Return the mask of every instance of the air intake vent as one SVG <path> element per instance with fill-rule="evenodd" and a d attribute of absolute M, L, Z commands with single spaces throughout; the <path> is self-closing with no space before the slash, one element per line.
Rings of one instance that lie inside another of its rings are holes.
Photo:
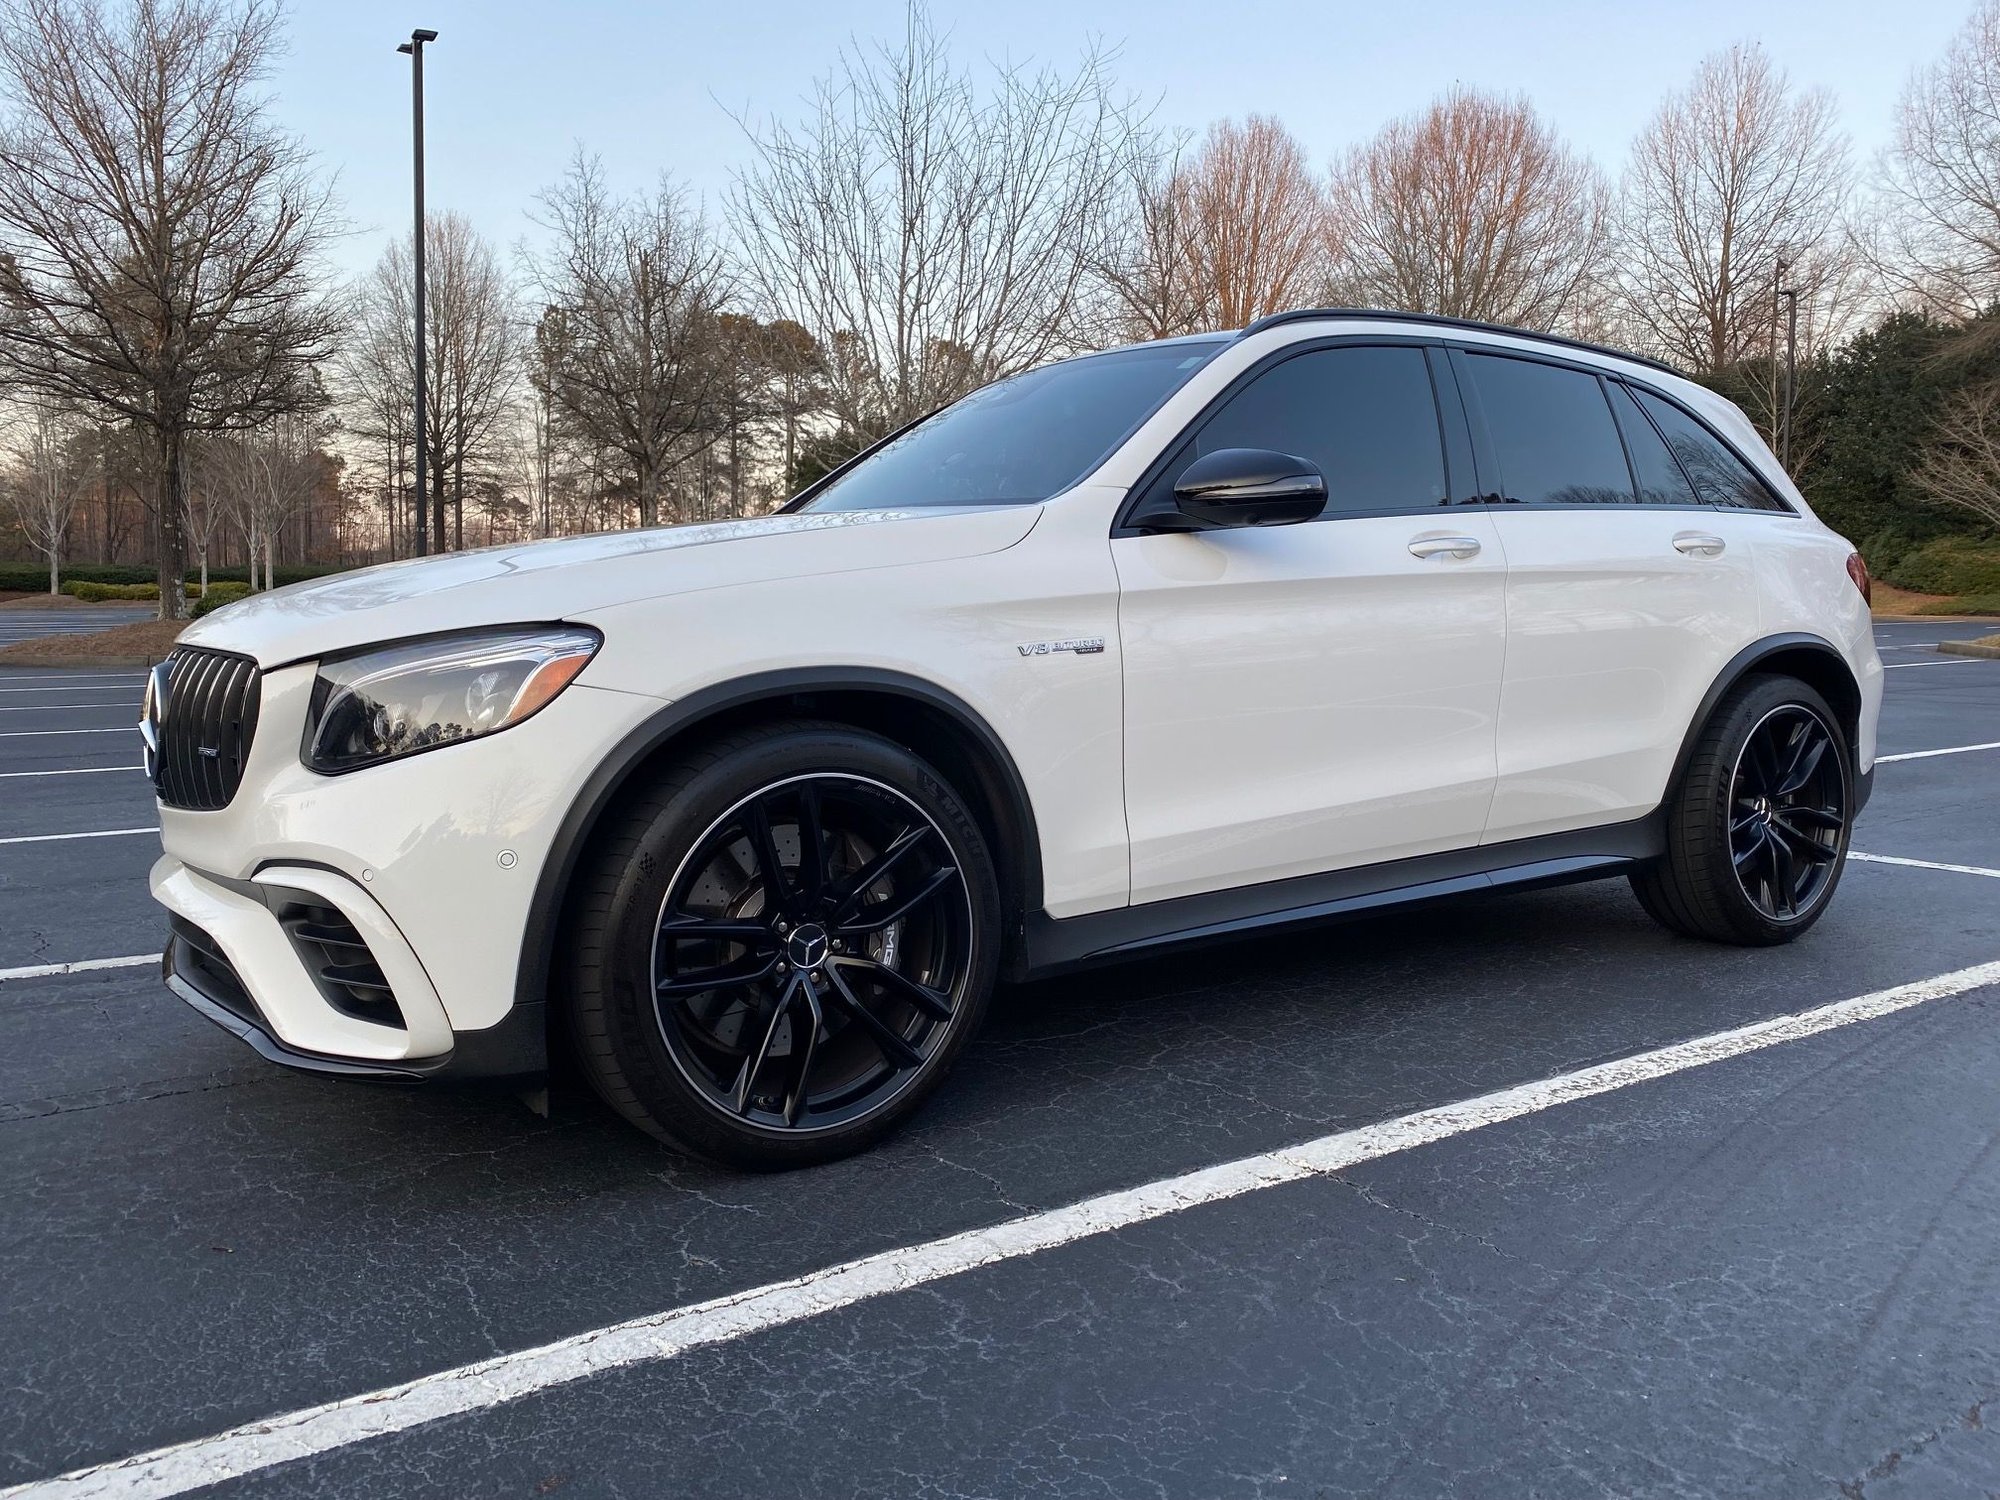
<path fill-rule="evenodd" d="M 255 731 L 260 699 L 260 674 L 255 662 L 246 657 L 183 646 L 170 655 L 153 709 L 159 716 L 147 759 L 160 800 L 168 806 L 192 810 L 217 810 L 228 806 L 239 787 Z"/>
<path fill-rule="evenodd" d="M 342 913 L 329 906 L 289 902 L 278 911 L 279 919 L 329 1003 L 349 1016 L 383 1025 L 405 1027 L 405 1021 L 391 989 L 364 938 Z"/>

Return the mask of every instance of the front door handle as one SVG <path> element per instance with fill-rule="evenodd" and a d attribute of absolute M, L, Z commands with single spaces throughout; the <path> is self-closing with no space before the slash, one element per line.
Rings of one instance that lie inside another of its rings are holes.
<path fill-rule="evenodd" d="M 1480 540 L 1469 536 L 1439 535 L 1418 537 L 1408 544 L 1409 553 L 1419 558 L 1429 558 L 1440 555 L 1448 555 L 1455 558 L 1469 558 L 1479 553 L 1481 546 Z"/>
<path fill-rule="evenodd" d="M 1718 557 L 1724 552 L 1726 544 L 1723 538 L 1711 534 L 1695 532 L 1682 532 L 1673 537 L 1673 546 L 1681 553 L 1692 556 L 1707 557 Z"/>

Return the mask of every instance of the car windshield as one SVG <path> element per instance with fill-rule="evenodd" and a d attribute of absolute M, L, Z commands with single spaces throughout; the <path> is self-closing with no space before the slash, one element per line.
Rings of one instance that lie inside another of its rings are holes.
<path fill-rule="evenodd" d="M 986 386 L 904 432 L 839 476 L 802 508 L 811 511 L 849 511 L 998 503 L 1027 504 L 1047 500 L 1085 476 L 1229 340 L 1180 340 L 1139 346 L 1056 363 Z"/>

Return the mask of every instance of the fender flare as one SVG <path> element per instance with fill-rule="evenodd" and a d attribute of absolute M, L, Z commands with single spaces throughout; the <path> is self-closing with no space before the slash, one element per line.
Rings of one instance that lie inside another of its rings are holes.
<path fill-rule="evenodd" d="M 958 696 L 920 677 L 883 668 L 821 666 L 767 671 L 718 683 L 666 703 L 601 758 L 565 812 L 538 875 L 520 949 L 514 1005 L 539 1004 L 547 997 L 562 908 L 579 859 L 607 809 L 646 761 L 672 740 L 725 713 L 763 703 L 827 692 L 860 692 L 906 698 L 945 715 L 980 748 L 998 773 L 998 793 L 1019 834 L 1019 863 L 1024 911 L 1041 906 L 1042 878 L 1040 837 L 1027 787 L 1006 744 L 978 712 Z"/>
<path fill-rule="evenodd" d="M 1726 663 L 1704 695 L 1685 732 L 1662 798 L 1670 798 L 1680 783 L 1697 740 L 1724 696 L 1765 662 L 1778 654 L 1805 650 L 1827 659 L 1851 684 L 1858 703 L 1861 691 L 1849 661 L 1833 643 L 1819 636 L 1799 631 L 1762 638 L 1743 648 Z M 1850 758 L 1858 756 L 1858 744 L 1851 739 L 1849 745 Z M 1857 766 L 1855 775 L 1862 778 Z"/>

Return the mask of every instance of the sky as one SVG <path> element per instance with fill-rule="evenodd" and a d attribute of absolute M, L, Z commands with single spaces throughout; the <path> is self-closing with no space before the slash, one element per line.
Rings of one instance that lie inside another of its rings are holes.
<path fill-rule="evenodd" d="M 558 177 L 579 144 L 602 157 L 614 186 L 638 192 L 668 172 L 714 212 L 751 154 L 737 119 L 791 118 L 844 47 L 901 35 L 903 0 L 676 4 L 578 0 L 292 0 L 288 51 L 271 76 L 275 114 L 337 174 L 337 191 L 355 228 L 336 250 L 342 272 L 361 272 L 410 221 L 409 61 L 393 50 L 418 25 L 441 33 L 426 51 L 427 197 L 432 210 L 456 210 L 504 251 L 537 232 L 528 215 L 535 193 Z M 1069 63 L 1093 39 L 1116 51 L 1119 82 L 1154 103 L 1156 123 L 1197 132 L 1219 117 L 1259 113 L 1280 117 L 1320 163 L 1456 83 L 1524 95 L 1573 143 L 1614 173 L 1662 96 L 1685 83 L 1703 55 L 1739 41 L 1760 41 L 1798 85 L 1831 89 L 1862 164 L 1888 142 L 1896 99 L 1911 71 L 1935 59 L 1969 14 L 1973 0 L 1677 0 L 1671 4 L 1430 0 L 1359 4 L 1344 0 L 1009 0 L 981 5 L 935 0 L 931 13 L 965 63 L 1001 58 Z"/>

